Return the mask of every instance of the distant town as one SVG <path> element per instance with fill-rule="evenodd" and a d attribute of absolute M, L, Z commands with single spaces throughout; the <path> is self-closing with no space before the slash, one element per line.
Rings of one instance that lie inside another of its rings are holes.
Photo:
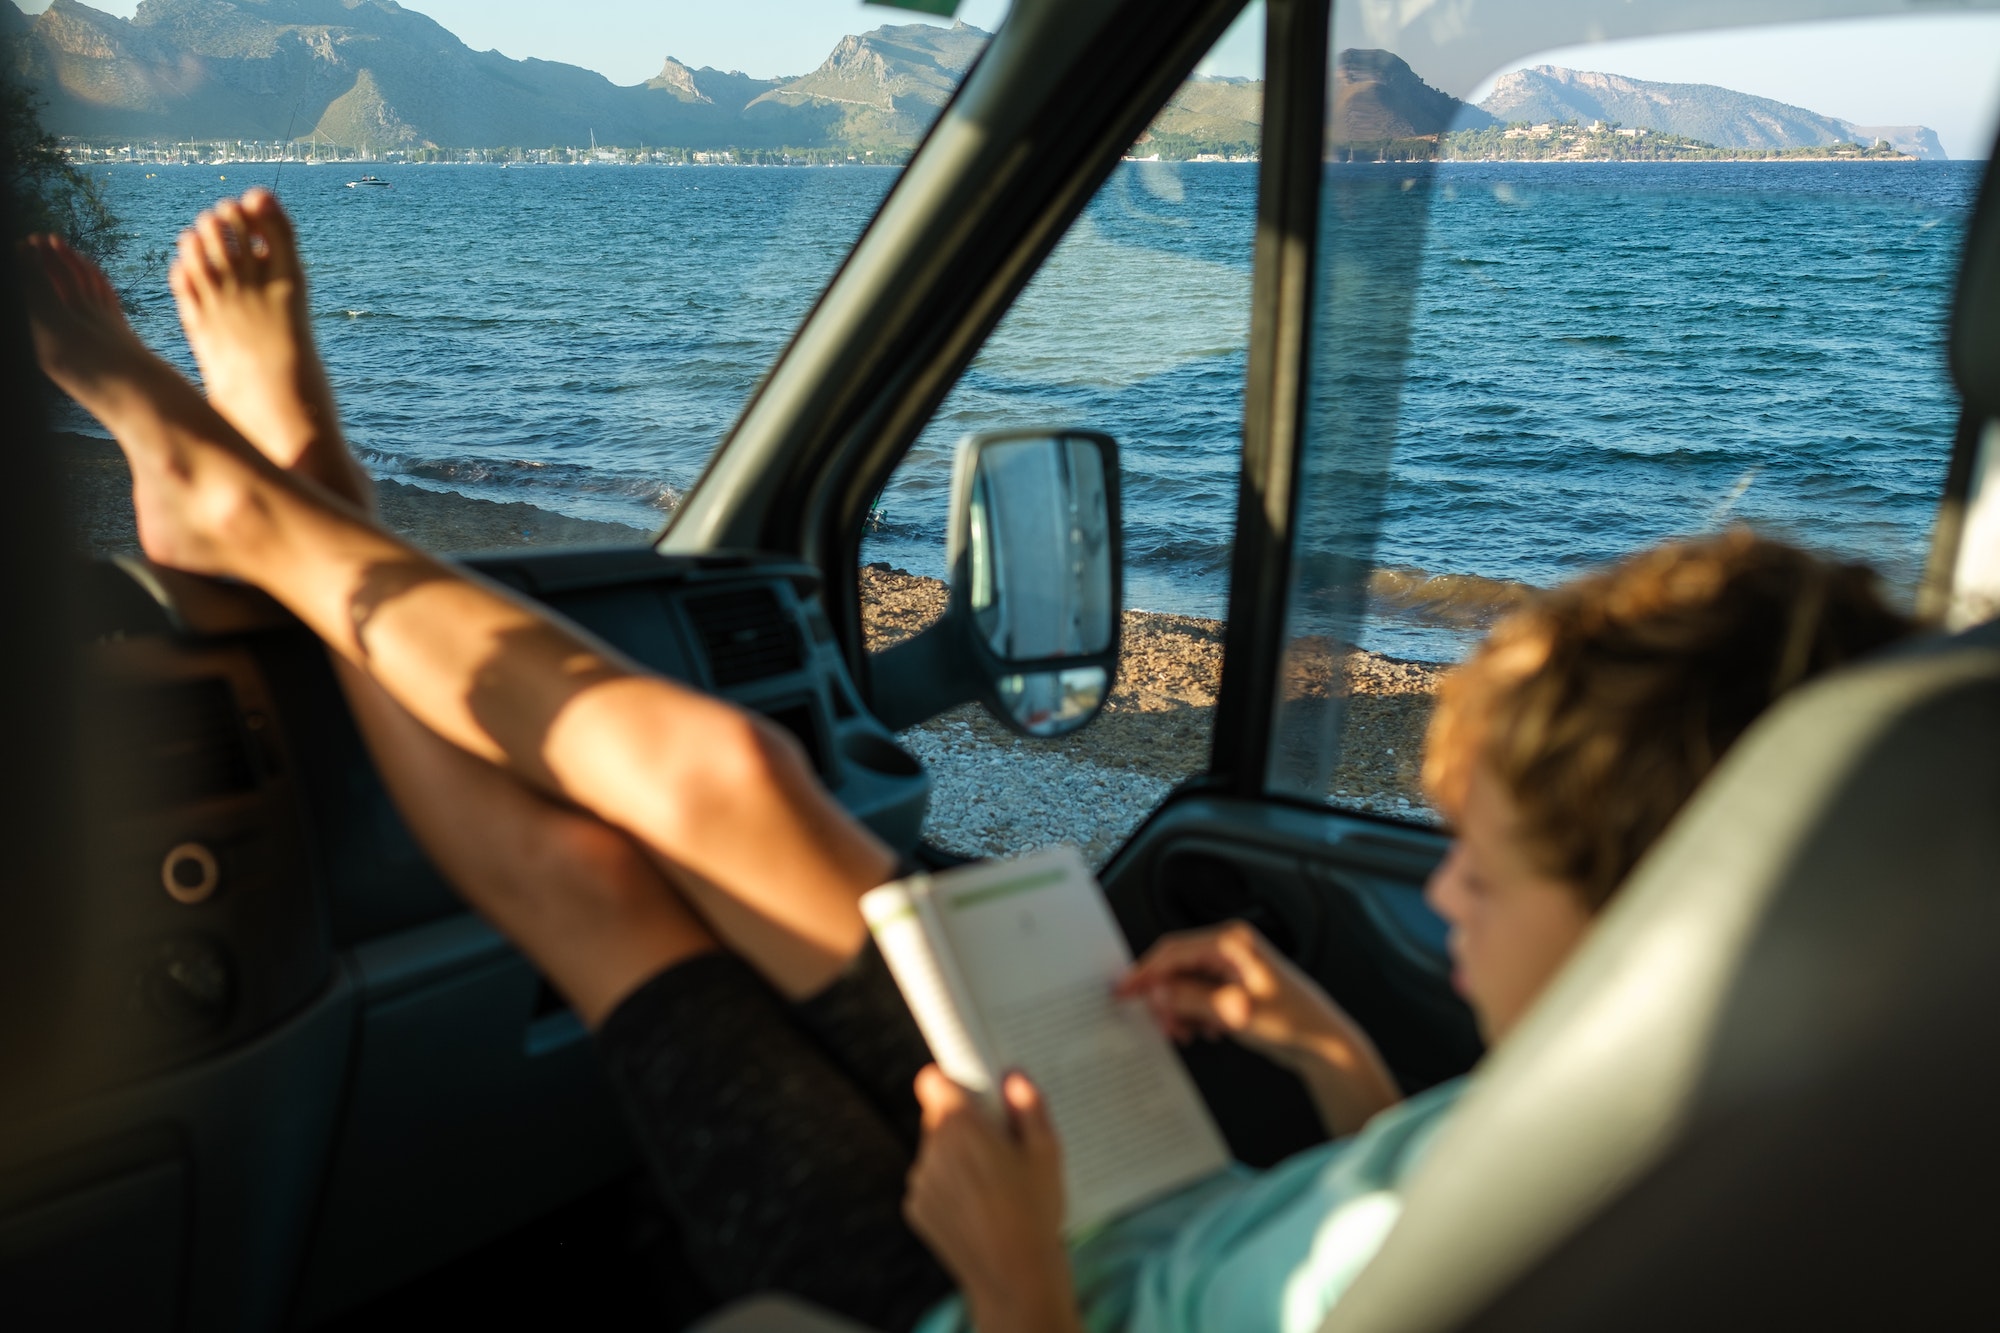
<path fill-rule="evenodd" d="M 100 142 L 66 139 L 60 145 L 71 161 L 84 166 L 129 164 L 217 166 L 259 164 L 411 164 L 521 166 L 759 165 L 776 166 L 903 165 L 910 155 L 908 150 L 848 150 L 840 148 L 774 149 L 743 148 L 710 150 L 673 147 L 622 148 L 613 146 L 449 149 L 435 147 L 380 149 L 330 144 L 255 140 Z"/>
<path fill-rule="evenodd" d="M 907 163 L 911 149 L 777 148 L 698 149 L 682 147 L 561 146 L 542 148 L 372 148 L 327 143 L 250 140 L 103 142 L 67 139 L 60 145 L 71 161 L 81 165 L 197 166 L 355 164 L 362 165 L 599 166 L 900 166 Z M 1599 121 L 1587 126 L 1572 121 L 1460 130 L 1434 135 L 1338 145 L 1329 155 L 1342 160 L 1478 162 L 1514 161 L 1629 162 L 1698 161 L 1917 161 L 1883 140 L 1764 150 L 1722 146 L 1684 136 Z M 1127 162 L 1256 163 L 1255 145 L 1192 145 L 1155 138 L 1142 141 L 1124 156 Z"/>
<path fill-rule="evenodd" d="M 1866 145 L 1853 141 L 1818 145 L 1763 149 L 1720 145 L 1686 136 L 1599 120 L 1586 125 L 1573 121 L 1534 123 L 1519 121 L 1502 126 L 1448 132 L 1439 137 L 1436 154 L 1446 161 L 1749 161 L 1918 160 L 1879 138 Z"/>
<path fill-rule="evenodd" d="M 435 147 L 381 150 L 323 143 L 246 140 L 108 143 L 65 138 L 60 144 L 68 159 L 80 165 L 310 165 L 321 164 L 539 166 L 695 166 L 718 165 L 793 166 L 900 166 L 907 163 L 912 150 L 847 150 L 835 148 L 731 149 L 694 149 L 679 147 L 626 148 L 600 145 L 587 147 L 442 149 Z M 1183 146 L 1146 143 L 1129 152 L 1124 160 L 1211 163 L 1256 163 L 1258 155 L 1239 146 L 1228 152 L 1189 151 Z"/>

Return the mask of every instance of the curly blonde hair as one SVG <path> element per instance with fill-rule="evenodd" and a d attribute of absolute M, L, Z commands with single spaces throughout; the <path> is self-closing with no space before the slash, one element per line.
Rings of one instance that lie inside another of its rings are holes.
<path fill-rule="evenodd" d="M 1461 807 L 1472 770 L 1482 766 L 1503 785 L 1519 812 L 1519 834 L 1541 870 L 1576 887 L 1593 910 L 1605 902 L 1725 753 L 1764 710 L 1791 687 L 1906 635 L 1911 623 L 1883 602 L 1874 573 L 1863 565 L 1830 561 L 1739 528 L 1720 535 L 1663 545 L 1539 596 L 1498 624 L 1469 661 L 1445 678 L 1428 732 L 1422 777 L 1429 798 L 1450 817 Z"/>

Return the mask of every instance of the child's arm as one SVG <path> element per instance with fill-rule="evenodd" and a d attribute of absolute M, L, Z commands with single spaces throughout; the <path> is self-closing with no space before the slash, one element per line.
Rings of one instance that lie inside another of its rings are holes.
<path fill-rule="evenodd" d="M 1163 937 L 1134 966 L 1120 985 L 1120 995 L 1145 998 L 1166 1033 L 1183 1044 L 1197 1036 L 1232 1038 L 1297 1073 L 1306 1084 L 1329 1132 L 1337 1136 L 1353 1133 L 1379 1111 L 1403 1099 L 1399 1087 L 1365 1031 L 1313 982 L 1249 925 L 1240 921 Z"/>

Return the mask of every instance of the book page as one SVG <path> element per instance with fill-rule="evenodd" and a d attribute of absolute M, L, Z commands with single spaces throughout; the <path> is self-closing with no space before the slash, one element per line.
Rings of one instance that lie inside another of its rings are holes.
<path fill-rule="evenodd" d="M 941 955 L 930 936 L 935 929 L 926 876 L 916 876 L 871 890 L 860 900 L 864 918 L 941 1072 L 980 1097 L 992 1110 L 999 1111 L 997 1074 L 984 1055 L 973 1025 L 972 1003 L 949 958 Z"/>
<path fill-rule="evenodd" d="M 1229 1159 L 1223 1140 L 1178 1058 L 1141 1003 L 1115 1001 L 1111 989 L 1131 963 L 1130 953 L 1094 879 L 1073 848 L 1059 848 L 1020 859 L 951 871 L 930 881 L 935 915 L 1001 1070 L 1019 1068 L 1041 1087 L 1063 1142 L 1068 1198 L 1067 1228 L 1075 1233 L 1223 1168 Z"/>

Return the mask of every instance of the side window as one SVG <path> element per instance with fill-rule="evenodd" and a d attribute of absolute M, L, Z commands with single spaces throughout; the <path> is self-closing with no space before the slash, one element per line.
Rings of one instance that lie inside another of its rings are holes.
<path fill-rule="evenodd" d="M 1990 16 L 1675 35 L 1524 54 L 1471 87 L 1435 87 L 1441 70 L 1495 67 L 1411 41 L 1412 59 L 1335 34 L 1314 376 L 1287 662 L 1270 779 L 1273 789 L 1391 818 L 1433 822 L 1417 774 L 1437 680 L 1523 597 L 1646 546 L 1739 523 L 1873 567 L 1907 606 L 1921 573 L 1958 411 L 1943 359 L 1944 320 L 1974 192 L 1992 134 L 1991 114 L 1928 77 L 1846 78 L 1905 58 L 1946 59 L 1988 94 L 2000 75 L 2000 22 Z"/>
<path fill-rule="evenodd" d="M 956 443 L 969 432 L 1061 426 L 1102 430 L 1119 441 L 1124 521 L 1125 601 L 1123 655 L 1111 698 L 1102 716 L 1074 736 L 1052 741 L 1023 740 L 972 704 L 910 729 L 901 739 L 931 769 L 936 785 L 925 835 L 935 846 L 969 855 L 1004 854 L 1067 838 L 1100 865 L 1178 781 L 1206 769 L 1220 668 L 1239 463 L 1256 191 L 1262 7 L 1252 4 L 1203 68 L 1121 163 L 1002 322 L 883 490 L 862 547 L 861 595 L 869 646 L 879 650 L 916 632 L 943 612 L 949 481 Z"/>

